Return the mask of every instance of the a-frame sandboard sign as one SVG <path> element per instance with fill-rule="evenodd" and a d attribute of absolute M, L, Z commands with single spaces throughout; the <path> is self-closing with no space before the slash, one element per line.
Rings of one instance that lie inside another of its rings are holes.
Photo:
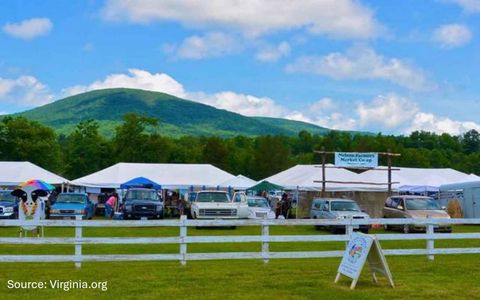
<path fill-rule="evenodd" d="M 384 255 L 379 243 L 375 236 L 353 232 L 344 254 L 335 279 L 336 284 L 339 280 L 341 275 L 347 276 L 353 280 L 350 287 L 351 289 L 355 288 L 363 267 L 366 261 L 368 262 L 369 268 L 372 274 L 372 278 L 375 283 L 377 282 L 377 278 L 376 274 L 381 274 L 385 276 L 393 289 L 394 286 L 393 279 Z"/>

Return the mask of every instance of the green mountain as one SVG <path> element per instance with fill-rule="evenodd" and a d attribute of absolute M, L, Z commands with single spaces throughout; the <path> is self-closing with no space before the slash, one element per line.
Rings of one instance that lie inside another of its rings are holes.
<path fill-rule="evenodd" d="M 17 114 L 55 128 L 58 133 L 69 134 L 79 122 L 91 119 L 97 120 L 100 125 L 100 132 L 107 136 L 113 135 L 115 127 L 121 123 L 123 115 L 128 112 L 134 112 L 158 118 L 160 122 L 158 131 L 163 135 L 171 136 L 192 135 L 217 135 L 227 137 L 241 134 L 251 136 L 271 134 L 272 135 L 295 135 L 302 130 L 306 130 L 314 134 L 324 134 L 329 131 L 328 129 L 302 122 L 276 118 L 248 117 L 228 111 L 219 109 L 196 102 L 178 98 L 164 93 L 141 90 L 118 88 L 92 91 L 70 97 Z"/>

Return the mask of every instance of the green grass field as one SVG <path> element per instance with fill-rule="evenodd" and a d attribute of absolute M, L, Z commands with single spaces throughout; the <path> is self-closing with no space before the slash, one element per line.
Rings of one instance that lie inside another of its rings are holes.
<path fill-rule="evenodd" d="M 450 299 L 467 299 L 478 298 L 480 294 L 478 279 L 480 272 L 479 255 L 436 255 L 434 262 L 428 261 L 425 256 L 386 257 L 396 284 L 396 289 L 390 288 L 383 277 L 378 284 L 372 283 L 366 266 L 354 292 L 349 290 L 349 280 L 345 277 L 337 284 L 332 283 L 341 258 L 271 260 L 267 265 L 258 260 L 190 261 L 184 267 L 178 262 L 90 262 L 82 263 L 82 268 L 77 270 L 72 263 L 0 263 L 0 299 L 104 298 L 129 299 L 147 298 L 158 299 L 437 299 L 443 297 Z M 7 289 L 8 280 L 18 281 L 38 281 L 47 282 L 51 280 L 97 282 L 108 281 L 108 290 L 90 289 L 73 289 L 66 291 L 59 289 Z M 178 245 L 83 245 L 83 254 L 178 253 Z M 87 237 L 114 236 L 120 237 L 135 236 L 178 236 L 178 228 L 85 228 L 83 235 Z M 73 254 L 73 245 L 0 245 L 0 254 Z M 343 250 L 345 244 L 341 242 L 326 242 L 322 243 L 271 243 L 270 251 L 335 250 Z M 260 243 L 239 244 L 210 244 L 188 245 L 188 252 L 260 251 Z M 260 233 L 260 227 L 239 227 L 235 229 L 201 229 L 189 228 L 188 235 L 251 235 Z M 270 234 L 328 234 L 309 226 L 284 226 L 270 228 Z M 480 240 L 445 240 L 435 242 L 435 247 L 480 247 Z M 425 241 L 381 241 L 382 248 L 425 248 Z M 73 228 L 46 228 L 46 237 L 73 236 Z M 456 226 L 454 232 L 480 232 L 480 226 Z M 0 233 L 1 237 L 13 237 L 17 235 L 17 228 L 1 228 Z M 379 228 L 372 233 L 382 233 Z"/>

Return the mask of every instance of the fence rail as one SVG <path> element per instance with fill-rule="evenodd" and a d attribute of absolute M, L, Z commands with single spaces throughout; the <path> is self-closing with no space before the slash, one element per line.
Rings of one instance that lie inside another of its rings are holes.
<path fill-rule="evenodd" d="M 304 251 L 276 252 L 270 251 L 270 243 L 299 242 L 337 242 L 348 241 L 350 235 L 358 225 L 419 225 L 426 228 L 425 233 L 398 234 L 387 233 L 375 235 L 379 241 L 405 240 L 426 240 L 426 247 L 421 249 L 387 249 L 383 251 L 387 255 L 426 255 L 430 261 L 438 254 L 480 254 L 480 248 L 434 248 L 434 240 L 441 240 L 480 239 L 480 232 L 466 233 L 435 233 L 435 228 L 440 225 L 469 224 L 480 224 L 480 219 L 358 219 L 324 220 L 314 219 L 292 220 L 189 220 L 184 217 L 178 220 L 103 221 L 91 220 L 42 220 L 38 221 L 0 220 L 0 227 L 40 226 L 51 227 L 75 227 L 75 237 L 25 237 L 21 238 L 5 237 L 0 237 L 0 245 L 6 244 L 19 245 L 46 245 L 59 244 L 74 245 L 75 255 L 0 255 L 0 262 L 74 262 L 77 267 L 81 267 L 81 262 L 92 261 L 150 261 L 175 260 L 184 265 L 188 260 L 249 259 L 260 259 L 267 263 L 270 259 L 291 258 L 306 258 L 339 257 L 343 256 L 343 251 L 339 250 L 329 251 Z M 111 255 L 88 255 L 82 254 L 82 246 L 94 244 L 179 244 L 179 252 L 171 254 L 133 254 Z M 97 228 L 102 227 L 179 227 L 179 236 L 157 237 L 83 237 L 83 231 L 85 227 Z M 270 235 L 270 226 L 306 226 L 346 226 L 345 234 L 335 235 Z M 203 243 L 260 243 L 260 252 L 188 253 L 188 244 L 202 244 Z M 188 227 L 213 227 L 230 226 L 257 226 L 261 228 L 260 235 L 188 236 Z"/>

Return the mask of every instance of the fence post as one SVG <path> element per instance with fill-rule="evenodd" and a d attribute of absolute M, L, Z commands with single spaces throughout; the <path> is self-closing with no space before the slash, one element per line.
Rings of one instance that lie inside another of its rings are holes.
<path fill-rule="evenodd" d="M 82 245 L 78 240 L 82 238 L 82 227 L 78 225 L 78 221 L 82 221 L 82 215 L 76 215 L 75 219 L 77 224 L 76 223 L 75 230 L 75 240 L 76 238 L 75 247 L 75 267 L 77 268 L 81 268 Z"/>
<path fill-rule="evenodd" d="M 432 236 L 434 233 L 434 226 L 432 223 L 428 223 L 426 233 L 427 231 L 427 248 L 428 256 L 427 256 L 429 261 L 433 261 L 434 260 L 434 256 L 432 253 L 434 249 L 434 240 Z M 432 216 L 428 215 L 427 217 L 430 221 L 431 217 Z"/>
<path fill-rule="evenodd" d="M 262 255 L 263 261 L 265 264 L 269 262 L 269 226 L 266 220 L 266 217 L 264 217 L 264 219 L 262 223 Z"/>
<path fill-rule="evenodd" d="M 180 251 L 181 259 L 180 261 L 182 266 L 185 266 L 187 261 L 186 257 L 187 253 L 187 245 L 186 241 L 187 233 L 187 225 L 186 227 L 187 216 L 185 215 L 181 215 L 180 220 Z"/>
<path fill-rule="evenodd" d="M 352 216 L 348 216 L 348 218 L 349 222 L 345 225 L 345 233 L 348 237 L 348 240 L 346 242 L 347 246 L 350 239 L 351 235 L 353 232 L 353 227 L 352 220 L 353 220 Z"/>

